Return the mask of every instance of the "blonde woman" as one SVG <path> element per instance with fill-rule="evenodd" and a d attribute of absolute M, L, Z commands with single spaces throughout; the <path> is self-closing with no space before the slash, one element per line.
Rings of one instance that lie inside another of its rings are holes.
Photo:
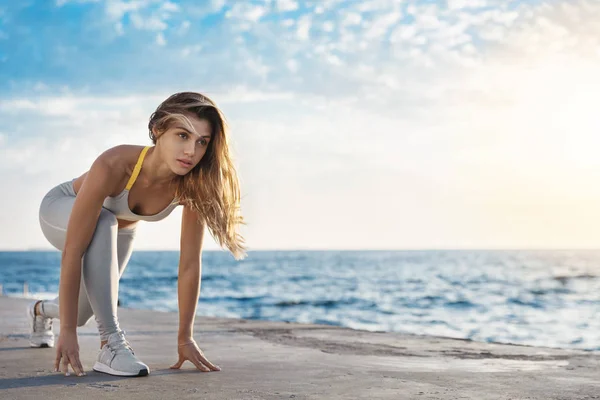
<path fill-rule="evenodd" d="M 130 257 L 138 220 L 155 221 L 164 219 L 179 205 L 183 205 L 178 280 L 179 326 L 177 344 L 179 360 L 170 368 L 179 368 L 186 359 L 202 371 L 217 371 L 221 369 L 208 361 L 193 338 L 193 326 L 200 289 L 202 244 L 205 227 L 222 247 L 226 247 L 238 260 L 245 257 L 244 241 L 237 230 L 243 219 L 239 212 L 240 192 L 237 174 L 231 157 L 225 120 L 213 101 L 199 93 L 185 92 L 172 95 L 161 104 L 151 116 L 148 127 L 153 146 L 120 145 L 103 152 L 93 163 L 89 171 L 77 178 L 60 184 L 49 191 L 42 200 L 39 215 L 42 231 L 50 243 L 62 252 L 59 292 L 58 298 L 51 301 L 36 301 L 29 306 L 28 313 L 31 323 L 30 346 L 35 347 L 53 347 L 52 318 L 60 319 L 60 333 L 56 347 L 55 370 L 70 376 L 69 365 L 77 376 L 86 375 L 80 359 L 76 328 L 95 316 L 100 336 L 100 352 L 93 367 L 95 371 L 121 376 L 146 376 L 150 368 L 137 358 L 119 326 L 117 315 L 117 301 L 119 281 Z"/>

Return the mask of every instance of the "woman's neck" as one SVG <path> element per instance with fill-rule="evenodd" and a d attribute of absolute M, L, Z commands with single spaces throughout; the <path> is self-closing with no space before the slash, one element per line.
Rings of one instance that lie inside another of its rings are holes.
<path fill-rule="evenodd" d="M 178 179 L 178 174 L 173 173 L 166 163 L 162 161 L 159 154 L 155 151 L 157 147 L 153 146 L 147 152 L 144 162 L 144 166 L 140 172 L 140 174 L 146 186 L 168 186 Z"/>

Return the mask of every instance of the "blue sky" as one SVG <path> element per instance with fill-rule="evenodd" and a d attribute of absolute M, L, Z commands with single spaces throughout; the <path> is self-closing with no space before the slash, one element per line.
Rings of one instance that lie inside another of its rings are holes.
<path fill-rule="evenodd" d="M 229 122 L 242 183 L 242 208 L 249 224 L 243 231 L 252 249 L 574 248 L 599 246 L 595 228 L 600 222 L 600 190 L 590 183 L 600 177 L 596 114 L 600 85 L 597 73 L 600 61 L 600 3 L 589 0 L 498 1 L 494 0 L 402 1 L 276 1 L 57 0 L 0 3 L 0 183 L 19 196 L 0 199 L 0 249 L 49 248 L 37 224 L 38 203 L 50 187 L 84 173 L 97 155 L 107 148 L 122 143 L 148 144 L 145 129 L 150 112 L 169 94 L 182 90 L 200 91 L 212 97 L 223 109 Z M 177 248 L 180 214 L 174 213 L 166 222 L 141 225 L 137 248 Z M 207 248 L 216 248 L 209 238 Z"/>
<path fill-rule="evenodd" d="M 423 31 L 431 33 L 428 43 L 413 42 L 411 48 L 425 50 L 440 41 L 440 35 L 435 33 L 435 24 L 455 24 L 460 19 L 452 10 L 467 10 L 467 14 L 475 15 L 500 9 L 513 20 L 525 4 L 535 5 L 538 1 L 330 1 L 192 1 L 112 0 L 98 1 L 56 0 L 40 1 L 4 2 L 0 12 L 3 42 L 2 51 L 1 89 L 11 94 L 20 94 L 42 81 L 47 85 L 67 85 L 77 91 L 124 93 L 153 90 L 201 83 L 208 90 L 227 88 L 234 83 L 263 88 L 292 90 L 296 93 L 308 92 L 324 95 L 354 94 L 356 77 L 339 74 L 330 64 L 389 63 L 399 35 L 398 26 L 414 27 L 419 24 L 415 14 L 430 7 L 440 10 L 422 21 Z M 484 51 L 480 30 L 474 23 L 457 32 L 468 36 L 466 41 L 474 43 Z"/>

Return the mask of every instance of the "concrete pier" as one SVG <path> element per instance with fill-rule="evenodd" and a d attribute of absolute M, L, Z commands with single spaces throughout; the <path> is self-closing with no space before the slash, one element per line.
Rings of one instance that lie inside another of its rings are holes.
<path fill-rule="evenodd" d="M 393 333 L 377 333 L 319 325 L 203 317 L 196 317 L 195 338 L 209 360 L 223 369 L 219 372 L 202 373 L 187 361 L 179 371 L 168 369 L 176 360 L 177 314 L 119 308 L 119 320 L 135 352 L 152 369 L 149 377 L 119 378 L 91 371 L 99 348 L 99 340 L 93 320 L 79 331 L 80 356 L 87 373 L 85 377 L 66 376 L 52 371 L 55 350 L 28 348 L 29 327 L 25 309 L 31 300 L 0 296 L 0 399 L 87 399 L 306 399 L 475 399 L 479 400 L 556 399 L 600 399 L 600 355 L 588 352 L 516 345 L 482 343 L 465 340 Z M 55 321 L 55 334 L 60 323 Z"/>

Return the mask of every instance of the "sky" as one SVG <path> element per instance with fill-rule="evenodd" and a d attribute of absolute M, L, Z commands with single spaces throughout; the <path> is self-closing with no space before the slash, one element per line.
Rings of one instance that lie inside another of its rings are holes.
<path fill-rule="evenodd" d="M 121 143 L 148 145 L 147 120 L 160 101 L 178 91 L 198 91 L 211 97 L 222 109 L 229 124 L 235 161 L 240 176 L 243 214 L 247 224 L 240 229 L 250 250 L 285 249 L 393 249 L 600 248 L 600 141 L 597 105 L 600 99 L 600 2 L 593 0 L 302 1 L 286 0 L 241 1 L 87 0 L 21 1 L 0 0 L 0 188 L 0 250 L 52 249 L 39 228 L 38 212 L 41 199 L 51 187 L 85 173 L 99 153 Z M 164 221 L 141 224 L 134 248 L 142 250 L 178 250 L 181 206 Z M 206 235 L 205 249 L 219 249 L 210 235 Z"/>

